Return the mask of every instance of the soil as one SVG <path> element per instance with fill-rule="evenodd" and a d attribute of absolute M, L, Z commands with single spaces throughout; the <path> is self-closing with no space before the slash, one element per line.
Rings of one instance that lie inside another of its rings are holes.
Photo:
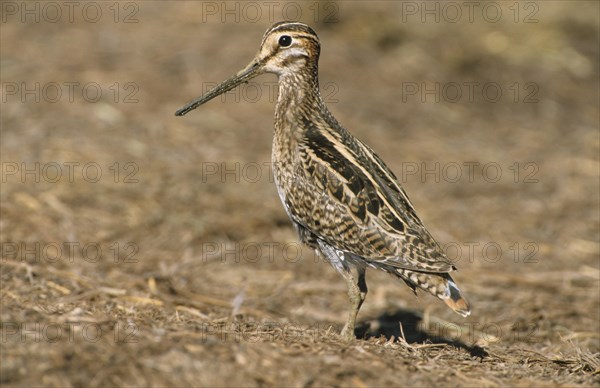
<path fill-rule="evenodd" d="M 4 386 L 598 386 L 600 380 L 599 3 L 589 1 L 475 2 L 471 7 L 459 2 L 178 2 L 156 1 L 71 3 L 2 2 L 1 45 L 1 234 L 0 289 L 2 333 L 0 379 Z M 458 317 L 439 300 L 420 292 L 416 297 L 402 282 L 373 270 L 367 272 L 369 294 L 359 314 L 355 342 L 345 343 L 338 337 L 349 308 L 344 281 L 329 264 L 301 245 L 280 203 L 270 169 L 273 111 L 277 95 L 276 76 L 264 75 L 182 117 L 174 117 L 175 110 L 248 64 L 258 49 L 263 32 L 275 21 L 295 18 L 312 25 L 321 39 L 320 86 L 329 108 L 345 127 L 372 147 L 396 174 L 422 219 L 459 269 L 454 277 L 474 308 L 470 318 Z"/>

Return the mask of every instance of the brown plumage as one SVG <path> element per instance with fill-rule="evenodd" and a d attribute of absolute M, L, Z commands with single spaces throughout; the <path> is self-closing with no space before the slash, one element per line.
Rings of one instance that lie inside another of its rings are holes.
<path fill-rule="evenodd" d="M 449 274 L 456 269 L 419 219 L 409 199 L 392 172 L 374 152 L 340 125 L 323 103 L 318 87 L 318 64 L 320 44 L 315 32 L 305 24 L 290 22 L 280 22 L 272 26 L 264 35 L 259 52 L 250 64 L 237 74 L 178 111 L 176 115 L 181 116 L 213 98 L 262 73 L 276 73 L 279 79 L 279 95 L 275 112 L 275 127 L 272 151 L 272 158 L 275 180 L 279 195 L 286 211 L 294 225 L 302 242 L 315 249 L 337 269 L 346 280 L 352 307 L 342 334 L 348 340 L 353 339 L 356 316 L 367 293 L 365 271 L 367 267 L 383 270 L 404 280 L 413 290 L 422 289 L 445 301 L 448 306 L 465 317 L 470 314 L 470 306 Z"/>

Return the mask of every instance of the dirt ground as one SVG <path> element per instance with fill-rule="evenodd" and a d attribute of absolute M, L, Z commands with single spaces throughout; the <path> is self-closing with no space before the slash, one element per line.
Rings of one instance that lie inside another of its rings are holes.
<path fill-rule="evenodd" d="M 600 383 L 599 2 L 592 1 L 398 2 L 201 2 L 197 1 L 67 2 L 5 2 L 1 3 L 1 243 L 1 384 L 5 386 L 596 386 Z M 276 77 L 265 75 L 181 118 L 174 115 L 175 110 L 246 65 L 257 51 L 263 33 L 274 21 L 297 18 L 313 26 L 321 38 L 320 79 L 323 97 L 340 122 L 377 152 L 397 175 L 423 220 L 459 268 L 455 278 L 473 306 L 473 314 L 465 319 L 451 312 L 442 302 L 421 292 L 415 297 L 404 284 L 382 273 L 368 272 L 369 295 L 358 317 L 357 341 L 345 345 L 338 336 L 349 308 L 344 281 L 331 266 L 300 245 L 280 203 L 269 168 Z"/>

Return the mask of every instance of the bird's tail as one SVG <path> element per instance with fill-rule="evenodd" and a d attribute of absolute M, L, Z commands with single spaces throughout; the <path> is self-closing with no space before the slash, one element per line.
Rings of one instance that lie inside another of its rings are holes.
<path fill-rule="evenodd" d="M 469 302 L 463 297 L 459 288 L 449 274 L 445 273 L 436 273 L 420 272 L 403 269 L 398 269 L 397 273 L 414 291 L 417 287 L 428 292 L 442 300 L 454 311 L 464 317 L 469 316 L 471 311 Z"/>

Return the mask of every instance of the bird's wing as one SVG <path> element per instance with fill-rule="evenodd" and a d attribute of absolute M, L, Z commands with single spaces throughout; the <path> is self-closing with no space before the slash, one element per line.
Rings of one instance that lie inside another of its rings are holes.
<path fill-rule="evenodd" d="M 378 156 L 367 146 L 343 129 L 339 131 L 307 130 L 302 141 L 298 145 L 298 164 L 303 167 L 294 173 L 293 181 L 287 199 L 292 219 L 335 248 L 354 253 L 369 261 L 406 269 L 441 273 L 452 271 L 454 267 L 417 216 L 405 192 L 399 185 L 394 175 Z"/>

